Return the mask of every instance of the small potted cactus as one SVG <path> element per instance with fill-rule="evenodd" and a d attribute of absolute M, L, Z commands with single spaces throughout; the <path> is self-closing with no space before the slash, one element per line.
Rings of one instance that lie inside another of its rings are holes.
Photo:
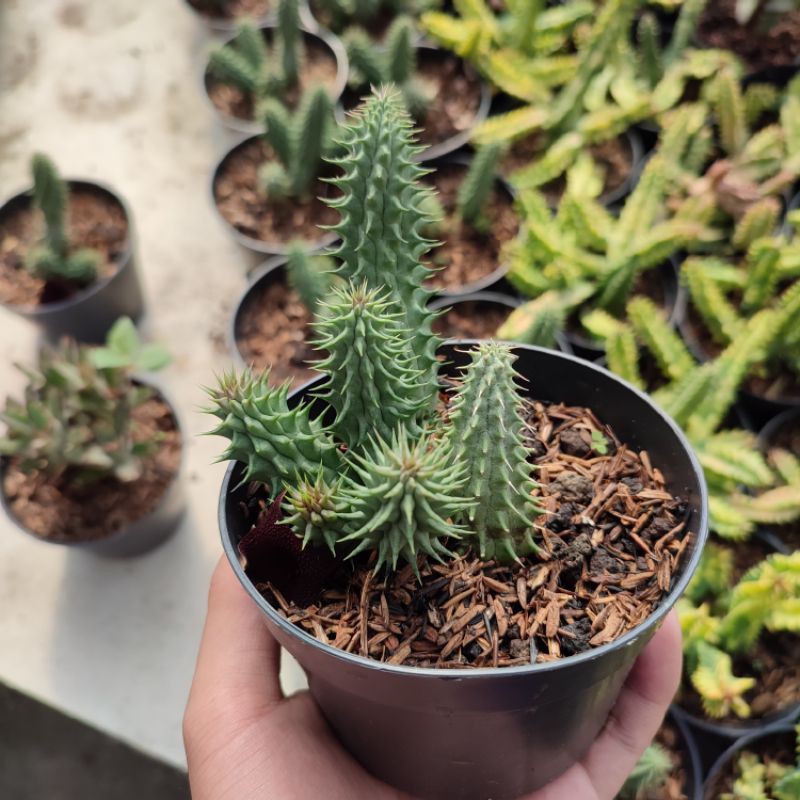
<path fill-rule="evenodd" d="M 231 149 L 221 160 L 213 175 L 212 184 L 213 200 L 222 220 L 235 240 L 248 251 L 269 255 L 285 255 L 290 241 L 303 240 L 310 251 L 320 250 L 335 241 L 334 234 L 319 231 L 336 221 L 336 214 L 323 200 L 333 197 L 334 189 L 326 180 L 334 171 L 323 159 L 335 153 L 334 131 L 336 127 L 331 100 L 325 90 L 319 87 L 305 93 L 297 110 L 292 113 L 274 99 L 265 100 L 262 110 L 264 135 L 246 139 Z"/>
<path fill-rule="evenodd" d="M 211 50 L 204 72 L 204 85 L 211 103 L 225 125 L 239 132 L 254 133 L 260 130 L 260 106 L 265 98 L 275 98 L 288 108 L 296 108 L 305 90 L 319 86 L 325 88 L 334 103 L 345 88 L 348 72 L 346 52 L 337 38 L 322 31 L 311 33 L 302 27 L 298 0 L 280 0 L 276 25 L 258 27 L 250 21 L 241 22 L 235 35 Z"/>
<path fill-rule="evenodd" d="M 705 492 L 700 471 L 678 429 L 643 396 L 602 369 L 565 355 L 492 341 L 441 345 L 433 333 L 425 264 L 426 190 L 401 96 L 382 89 L 354 116 L 343 141 L 339 199 L 337 283 L 318 307 L 314 326 L 321 376 L 289 397 L 287 385 L 270 388 L 268 374 L 226 375 L 210 393 L 217 434 L 230 440 L 224 458 L 232 460 L 220 495 L 220 522 L 224 549 L 239 580 L 262 611 L 271 630 L 307 670 L 312 694 L 341 741 L 367 769 L 390 784 L 422 798 L 511 798 L 544 785 L 577 761 L 604 724 L 631 664 L 686 585 L 700 555 L 706 532 Z M 622 540 L 641 516 L 641 558 L 624 557 Z M 609 582 L 619 586 L 611 604 L 625 604 L 626 614 L 593 604 Z M 483 747 L 474 752 L 475 726 L 484 731 Z M 396 759 L 396 736 L 403 735 L 403 760 Z"/>
<path fill-rule="evenodd" d="M 432 163 L 432 171 L 424 180 L 434 189 L 432 215 L 436 217 L 428 233 L 439 242 L 431 251 L 430 262 L 436 270 L 428 284 L 446 295 L 463 295 L 496 287 L 508 270 L 508 263 L 504 257 L 504 247 L 517 236 L 519 221 L 513 205 L 513 198 L 507 186 L 496 177 L 495 170 L 501 148 L 490 146 L 478 152 L 470 161 L 455 156 Z"/>
<path fill-rule="evenodd" d="M 309 363 L 320 355 L 312 345 L 313 337 L 310 326 L 319 303 L 328 294 L 333 278 L 331 260 L 323 255 L 312 256 L 301 243 L 290 243 L 286 257 L 277 257 L 267 261 L 257 272 L 236 306 L 230 332 L 235 358 L 242 365 L 250 365 L 256 372 L 269 368 L 270 379 L 275 385 L 290 380 L 293 387 L 305 383 L 317 375 Z"/>
<path fill-rule="evenodd" d="M 34 322 L 53 341 L 66 334 L 83 341 L 96 342 L 102 341 L 115 319 L 122 315 L 138 318 L 143 310 L 143 298 L 136 266 L 132 219 L 126 204 L 108 188 L 94 182 L 62 179 L 52 161 L 39 153 L 32 158 L 33 190 L 17 194 L 0 207 L 0 303 L 9 310 Z"/>
<path fill-rule="evenodd" d="M 469 141 L 473 128 L 488 116 L 491 97 L 489 88 L 467 62 L 457 56 L 427 45 L 418 45 L 414 25 L 410 17 L 400 16 L 391 24 L 382 45 L 376 45 L 362 28 L 348 30 L 344 40 L 350 64 L 350 92 L 344 93 L 343 104 L 348 109 L 357 105 L 361 94 L 371 86 L 393 83 L 401 90 L 405 104 L 420 128 L 419 141 L 423 145 L 417 157 L 424 160 L 432 160 L 454 152 Z"/>
<path fill-rule="evenodd" d="M 800 729 L 785 724 L 745 737 L 730 747 L 712 767 L 705 785 L 703 795 L 703 800 L 796 800 L 800 795 Z"/>
<path fill-rule="evenodd" d="M 692 717 L 695 725 L 730 739 L 779 721 L 795 718 L 800 707 L 800 677 L 797 666 L 800 656 L 800 641 L 797 635 L 800 619 L 796 606 L 800 583 L 800 550 L 790 554 L 771 552 L 767 542 L 754 541 L 733 545 L 709 544 L 693 581 L 678 605 L 684 637 L 686 680 L 679 696 L 680 709 Z"/>
<path fill-rule="evenodd" d="M 259 25 L 269 22 L 273 16 L 276 4 L 275 0 L 186 0 L 187 6 L 199 17 L 212 33 L 219 34 L 229 34 L 235 30 L 240 20 L 245 19 L 252 20 L 255 24 Z"/>
<path fill-rule="evenodd" d="M 143 380 L 133 377 L 135 372 L 151 372 L 165 366 L 170 356 L 157 344 L 142 344 L 130 319 L 122 317 L 112 328 L 103 347 L 89 347 L 64 338 L 56 349 L 42 349 L 36 367 L 19 367 L 28 379 L 23 401 L 9 398 L 0 417 L 7 429 L 0 441 L 0 499 L 11 520 L 25 532 L 45 542 L 74 546 L 103 556 L 134 556 L 158 545 L 174 531 L 185 506 L 179 476 L 182 447 L 181 436 L 175 413 L 159 391 Z"/>

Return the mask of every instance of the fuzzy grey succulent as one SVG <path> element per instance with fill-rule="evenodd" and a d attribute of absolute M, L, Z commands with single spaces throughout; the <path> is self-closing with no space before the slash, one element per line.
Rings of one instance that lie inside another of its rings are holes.
<path fill-rule="evenodd" d="M 41 472 L 53 480 L 88 482 L 105 478 L 113 478 L 125 482 L 136 480 L 141 473 L 142 460 L 156 449 L 158 442 L 156 438 L 142 439 L 136 437 L 132 412 L 153 395 L 151 388 L 132 380 L 134 369 L 158 369 L 169 361 L 166 351 L 155 345 L 141 346 L 130 319 L 124 318 L 113 327 L 104 348 L 90 348 L 65 339 L 55 350 L 43 349 L 36 367 L 18 366 L 28 379 L 22 402 L 9 397 L 0 418 L 8 429 L 0 441 L 0 454 L 14 458 L 24 472 Z"/>
<path fill-rule="evenodd" d="M 63 281 L 80 286 L 90 284 L 96 277 L 101 261 L 100 252 L 89 248 L 72 249 L 66 227 L 66 217 L 68 198 L 68 188 L 52 161 L 42 154 L 35 154 L 31 164 L 33 179 L 33 206 L 44 218 L 45 232 L 42 242 L 32 249 L 26 260 L 26 266 L 33 275 L 46 281 Z"/>

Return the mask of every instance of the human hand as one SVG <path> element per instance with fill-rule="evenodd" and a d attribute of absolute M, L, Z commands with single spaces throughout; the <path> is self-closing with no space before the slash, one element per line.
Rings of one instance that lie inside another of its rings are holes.
<path fill-rule="evenodd" d="M 372 777 L 339 745 L 307 691 L 284 698 L 279 683 L 280 648 L 263 623 L 260 612 L 240 584 L 226 561 L 222 558 L 212 578 L 208 604 L 208 613 L 184 722 L 184 737 L 193 800 L 375 800 L 411 800 L 407 796 Z M 681 666 L 680 629 L 673 611 L 636 662 L 604 729 L 581 762 L 543 789 L 526 796 L 523 800 L 612 800 L 659 727 L 680 680 Z"/>

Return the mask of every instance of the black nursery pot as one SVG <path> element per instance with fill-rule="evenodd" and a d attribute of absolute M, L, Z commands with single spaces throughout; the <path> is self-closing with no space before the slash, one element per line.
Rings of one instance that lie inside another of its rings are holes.
<path fill-rule="evenodd" d="M 81 342 L 92 343 L 102 343 L 108 331 L 119 317 L 126 316 L 136 320 L 143 314 L 144 299 L 138 272 L 133 219 L 130 209 L 125 201 L 107 186 L 93 181 L 69 180 L 69 190 L 84 189 L 107 196 L 123 209 L 128 228 L 128 240 L 127 247 L 116 260 L 116 271 L 109 277 L 98 280 L 64 300 L 28 307 L 6 304 L 1 305 L 9 311 L 34 323 L 50 341 L 57 341 L 64 336 L 69 336 Z M 29 207 L 31 203 L 31 194 L 26 191 L 15 195 L 0 207 L 0 217 L 17 210 Z"/>
<path fill-rule="evenodd" d="M 165 542 L 176 530 L 186 509 L 186 499 L 182 476 L 185 457 L 186 443 L 180 423 L 173 406 L 169 404 L 181 438 L 181 461 L 171 481 L 155 508 L 149 513 L 101 539 L 82 541 L 76 538 L 44 539 L 26 528 L 13 514 L 3 488 L 3 476 L 8 463 L 8 457 L 0 457 L 0 506 L 17 528 L 38 541 L 47 544 L 66 546 L 102 557 L 117 558 L 127 558 L 144 554 Z M 163 394 L 159 391 L 160 398 L 167 402 Z"/>
<path fill-rule="evenodd" d="M 787 724 L 782 724 L 769 727 L 740 739 L 730 746 L 718 759 L 712 767 L 704 784 L 702 796 L 703 800 L 718 800 L 719 795 L 717 783 L 724 771 L 730 768 L 732 762 L 744 751 L 768 744 L 774 749 L 783 743 L 787 744 L 790 753 L 794 752 L 796 737 L 794 726 Z"/>
<path fill-rule="evenodd" d="M 260 139 L 260 136 L 251 136 L 239 142 L 226 152 L 213 171 L 210 184 L 210 199 L 214 211 L 231 238 L 250 254 L 255 254 L 269 256 L 286 256 L 288 251 L 288 243 L 270 242 L 255 238 L 240 231 L 227 220 L 220 211 L 216 202 L 215 188 L 219 178 L 228 160 L 232 158 L 240 151 Z M 338 238 L 334 232 L 323 233 L 316 240 L 303 240 L 308 252 L 317 253 L 326 249 L 336 242 Z M 287 202 L 292 202 L 291 197 Z"/>
<path fill-rule="evenodd" d="M 681 752 L 683 765 L 686 772 L 686 778 L 683 788 L 688 800 L 702 800 L 702 790 L 703 776 L 702 763 L 697 744 L 691 730 L 682 717 L 676 714 L 672 707 L 667 716 L 667 720 L 677 731 L 679 735 L 679 747 Z"/>
<path fill-rule="evenodd" d="M 517 345 L 513 348 L 526 389 L 540 399 L 588 406 L 630 446 L 647 450 L 673 490 L 687 502 L 689 528 L 697 534 L 686 554 L 687 560 L 671 591 L 647 620 L 612 643 L 563 660 L 502 669 L 424 669 L 384 664 L 332 648 L 287 622 L 258 592 L 240 565 L 237 544 L 248 531 L 238 503 L 245 495 L 242 463 L 230 464 L 222 485 L 218 514 L 224 550 L 239 580 L 262 611 L 270 631 L 301 664 L 308 676 L 311 693 L 341 742 L 367 770 L 384 781 L 420 798 L 462 800 L 509 799 L 544 786 L 573 765 L 586 751 L 605 723 L 631 666 L 685 588 L 699 560 L 707 534 L 707 497 L 702 471 L 681 431 L 648 397 L 605 370 L 578 359 L 548 350 Z M 442 367 L 443 374 L 454 375 L 470 360 L 468 351 L 476 342 L 462 341 L 443 345 L 438 352 L 451 362 Z M 290 403 L 299 403 L 318 382 L 311 382 L 293 394 Z"/>
<path fill-rule="evenodd" d="M 331 88 L 330 95 L 334 102 L 338 100 L 346 87 L 349 67 L 347 53 L 343 44 L 335 35 L 318 27 L 312 31 L 305 26 L 301 32 L 306 46 L 315 45 L 327 50 L 335 60 L 337 69 L 336 80 Z M 247 134 L 255 134 L 263 132 L 264 126 L 263 122 L 257 119 L 247 119 L 227 114 L 216 107 L 211 100 L 209 91 L 212 80 L 208 72 L 208 63 L 205 62 L 201 78 L 206 98 L 211 109 L 223 125 L 233 132 Z M 276 24 L 269 22 L 259 26 L 261 31 L 271 33 L 276 29 Z M 222 40 L 222 44 L 228 44 L 236 37 L 236 33 L 232 32 Z"/>

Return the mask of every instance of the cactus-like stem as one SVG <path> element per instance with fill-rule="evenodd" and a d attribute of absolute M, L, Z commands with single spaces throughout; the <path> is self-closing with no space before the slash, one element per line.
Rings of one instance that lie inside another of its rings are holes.
<path fill-rule="evenodd" d="M 345 156 L 333 160 L 345 173 L 332 181 L 344 194 L 341 198 L 327 202 L 341 213 L 341 220 L 333 229 L 341 239 L 341 244 L 333 255 L 340 259 L 339 275 L 357 285 L 365 280 L 370 288 L 387 287 L 404 317 L 405 327 L 412 332 L 417 365 L 435 379 L 436 370 L 435 351 L 439 341 L 430 331 L 434 314 L 426 307 L 432 292 L 423 286 L 429 270 L 421 261 L 433 243 L 422 234 L 431 221 L 425 213 L 427 191 L 418 181 L 426 172 L 413 161 L 420 148 L 415 145 L 411 133 L 411 121 L 403 109 L 399 94 L 393 90 L 381 90 L 354 116 L 341 143 Z"/>
<path fill-rule="evenodd" d="M 521 415 L 520 400 L 515 384 L 514 355 L 507 345 L 489 341 L 480 344 L 472 353 L 472 360 L 465 371 L 462 384 L 451 403 L 450 423 L 445 436 L 453 451 L 454 461 L 466 464 L 468 479 L 466 485 L 467 492 L 481 500 L 459 518 L 478 536 L 480 557 L 508 561 L 536 550 L 532 536 L 534 520 L 541 510 L 532 496 L 535 487 L 528 458 L 529 453 L 523 442 L 524 420 Z"/>
<path fill-rule="evenodd" d="M 369 289 L 363 284 L 334 289 L 329 299 L 318 308 L 318 318 L 313 325 L 317 334 L 315 345 L 329 354 L 315 366 L 328 377 L 318 394 L 337 411 L 332 431 L 353 450 L 375 433 L 387 440 L 400 422 L 404 423 L 410 433 L 419 433 L 417 418 L 423 409 L 431 406 L 437 389 L 436 383 L 430 379 L 430 373 L 421 371 L 417 366 L 412 344 L 412 335 L 404 326 L 402 313 L 396 309 L 388 293 L 381 295 L 377 289 Z"/>
<path fill-rule="evenodd" d="M 278 7 L 277 32 L 279 40 L 282 73 L 285 81 L 289 85 L 295 85 L 299 77 L 299 67 L 302 56 L 302 32 L 299 9 L 299 0 L 280 0 Z"/>
<path fill-rule="evenodd" d="M 230 439 L 230 444 L 219 460 L 235 460 L 246 464 L 245 481 L 257 481 L 270 487 L 274 493 L 285 485 L 292 485 L 304 477 L 320 476 L 329 485 L 334 484 L 342 467 L 339 452 L 329 432 L 318 419 L 312 417 L 310 407 L 302 404 L 290 410 L 287 401 L 289 384 L 274 388 L 269 386 L 269 372 L 254 376 L 248 369 L 239 375 L 228 373 L 220 379 L 218 387 L 207 390 L 213 405 L 206 410 L 221 420 L 211 433 Z"/>
<path fill-rule="evenodd" d="M 466 489 L 467 479 L 464 464 L 457 460 L 445 442 L 432 440 L 427 434 L 420 437 L 411 436 L 401 425 L 388 440 L 374 439 L 364 455 L 350 453 L 352 477 L 344 477 L 342 493 L 352 512 L 352 531 L 338 541 L 354 545 L 349 557 L 369 549 L 376 549 L 375 572 L 386 566 L 395 569 L 400 558 L 410 563 L 417 572 L 417 555 L 424 555 L 439 561 L 452 554 L 445 543 L 449 539 L 458 540 L 467 531 L 450 520 L 471 508 L 476 502 Z"/>
<path fill-rule="evenodd" d="M 286 268 L 289 284 L 298 294 L 306 307 L 313 315 L 321 301 L 325 299 L 331 287 L 332 281 L 332 263 L 328 270 L 329 262 L 323 257 L 312 256 L 303 242 L 299 241 L 290 242 L 287 251 L 287 257 Z"/>
<path fill-rule="evenodd" d="M 385 80 L 401 86 L 411 79 L 417 69 L 416 48 L 414 43 L 415 33 L 414 24 L 409 17 L 401 16 L 394 20 L 387 33 L 386 42 L 386 57 Z"/>
<path fill-rule="evenodd" d="M 746 123 L 744 103 L 739 82 L 731 69 L 724 69 L 718 74 L 713 84 L 714 108 L 719 127 L 720 138 L 725 151 L 732 156 L 740 152 L 748 139 L 748 132 Z"/>
<path fill-rule="evenodd" d="M 749 312 L 755 311 L 766 305 L 774 294 L 780 280 L 779 264 L 780 258 L 780 244 L 773 239 L 763 238 L 754 240 L 749 248 L 747 258 L 747 275 L 744 292 L 742 299 L 742 309 Z"/>
<path fill-rule="evenodd" d="M 502 145 L 497 142 L 478 148 L 458 193 L 457 204 L 458 212 L 463 220 L 474 226 L 479 223 L 494 186 L 495 180 L 495 169 L 504 149 Z"/>
<path fill-rule="evenodd" d="M 326 90 L 319 87 L 305 94 L 297 110 L 291 129 L 291 146 L 292 159 L 290 169 L 291 188 L 295 196 L 305 194 L 309 192 L 319 174 L 327 146 L 327 137 L 333 114 L 333 104 Z"/>
<path fill-rule="evenodd" d="M 311 544 L 325 544 L 334 554 L 337 541 L 346 535 L 350 515 L 348 502 L 341 497 L 340 482 L 330 485 L 326 483 L 321 470 L 314 478 L 304 478 L 295 485 L 287 488 L 283 507 L 285 515 L 283 522 L 292 526 L 294 530 L 302 539 L 303 548 Z"/>
<path fill-rule="evenodd" d="M 665 52 L 665 62 L 669 65 L 680 59 L 692 40 L 700 18 L 704 10 L 708 0 L 684 0 L 681 5 L 677 21 L 668 47 Z"/>
<path fill-rule="evenodd" d="M 743 327 L 743 321 L 736 310 L 729 302 L 717 284 L 709 277 L 704 268 L 705 261 L 697 259 L 689 259 L 683 266 L 682 274 L 688 286 L 692 303 L 701 315 L 715 341 L 724 345 L 736 339 Z"/>
<path fill-rule="evenodd" d="M 358 85 L 367 85 L 378 86 L 386 82 L 385 65 L 374 43 L 363 29 L 355 28 L 348 31 L 345 42 L 352 73 L 356 75 Z"/>
<path fill-rule="evenodd" d="M 256 93 L 259 83 L 260 72 L 249 62 L 248 58 L 230 46 L 224 45 L 214 49 L 209 56 L 208 68 L 209 74 L 222 83 L 229 84 L 248 94 Z"/>
<path fill-rule="evenodd" d="M 261 112 L 264 125 L 264 137 L 282 164 L 287 165 L 291 163 L 292 155 L 292 119 L 286 107 L 275 99 L 269 98 L 262 103 Z"/>
<path fill-rule="evenodd" d="M 776 227 L 780 211 L 780 205 L 774 197 L 766 197 L 750 206 L 735 227 L 732 240 L 733 247 L 737 250 L 747 250 L 752 243 L 757 239 L 771 235 Z"/>
<path fill-rule="evenodd" d="M 660 39 L 661 31 L 657 17 L 653 14 L 648 12 L 641 16 L 638 23 L 637 29 L 641 66 L 645 76 L 650 86 L 655 86 L 662 76 L 663 72 L 661 46 Z"/>
<path fill-rule="evenodd" d="M 643 797 L 652 796 L 660 791 L 666 783 L 673 768 L 673 763 L 670 755 L 660 744 L 652 743 L 645 751 L 626 780 L 619 794 L 620 800 L 638 800 Z"/>
<path fill-rule="evenodd" d="M 264 70 L 268 60 L 268 50 L 261 30 L 249 21 L 242 21 L 239 25 L 235 41 L 237 51 L 242 56 L 252 69 L 259 73 Z"/>

